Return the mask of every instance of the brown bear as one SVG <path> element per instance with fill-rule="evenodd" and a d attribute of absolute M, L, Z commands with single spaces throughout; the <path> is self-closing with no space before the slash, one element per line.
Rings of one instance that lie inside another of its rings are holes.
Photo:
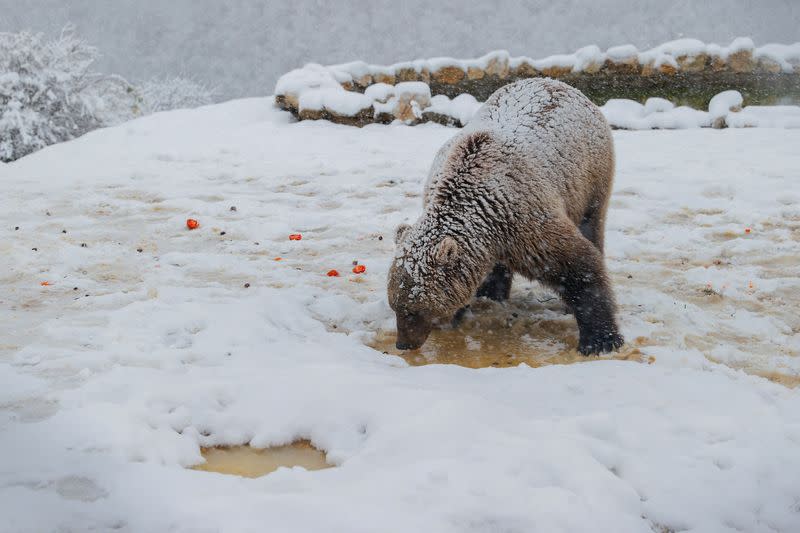
<path fill-rule="evenodd" d="M 610 128 L 600 110 L 577 89 L 553 79 L 526 79 L 504 86 L 491 95 L 468 125 L 437 152 L 424 190 L 424 212 L 412 226 L 403 224 L 396 230 L 396 254 L 388 278 L 388 300 L 397 317 L 397 349 L 416 349 L 422 345 L 435 325 L 451 319 L 476 295 L 499 300 L 508 299 L 514 272 L 554 288 L 578 321 L 580 352 L 587 355 L 615 350 L 624 343 L 616 322 L 614 297 L 604 264 L 604 225 L 614 172 L 614 149 Z"/>

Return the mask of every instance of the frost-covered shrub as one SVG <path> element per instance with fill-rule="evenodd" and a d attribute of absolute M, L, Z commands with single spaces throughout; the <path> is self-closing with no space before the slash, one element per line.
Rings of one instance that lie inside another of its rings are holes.
<path fill-rule="evenodd" d="M 67 26 L 59 37 L 47 42 L 41 34 L 23 33 L 0 33 L 0 161 L 11 161 L 51 144 L 72 139 L 96 128 L 118 123 L 140 114 L 141 101 L 135 88 L 118 76 L 102 75 L 91 70 L 92 65 L 99 55 L 98 51 L 76 36 L 72 27 Z"/>
<path fill-rule="evenodd" d="M 174 77 L 166 79 L 154 79 L 142 84 L 140 90 L 143 101 L 143 110 L 145 114 L 176 109 L 197 107 L 214 103 L 214 90 L 192 79 L 183 77 Z"/>

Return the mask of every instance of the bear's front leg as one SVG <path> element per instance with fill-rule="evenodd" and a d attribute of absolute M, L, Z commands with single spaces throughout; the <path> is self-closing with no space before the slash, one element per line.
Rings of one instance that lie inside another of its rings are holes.
<path fill-rule="evenodd" d="M 513 274 L 508 267 L 501 263 L 497 263 L 478 289 L 476 293 L 476 297 L 486 297 L 492 300 L 501 302 L 509 299 L 512 282 Z"/>
<path fill-rule="evenodd" d="M 550 220 L 543 229 L 542 242 L 544 263 L 543 268 L 542 280 L 557 291 L 575 316 L 579 330 L 579 351 L 585 355 L 604 353 L 615 350 L 624 344 L 624 340 L 618 329 L 615 317 L 615 306 L 613 294 L 605 269 L 603 258 L 597 248 L 581 234 L 577 227 L 568 220 Z"/>

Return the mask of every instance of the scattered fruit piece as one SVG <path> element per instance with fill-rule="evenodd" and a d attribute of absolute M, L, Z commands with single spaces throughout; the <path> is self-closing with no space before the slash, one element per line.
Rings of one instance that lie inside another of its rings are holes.
<path fill-rule="evenodd" d="M 289 236 L 289 240 L 296 241 L 298 241 L 302 239 L 302 235 L 300 234 L 290 234 Z"/>
<path fill-rule="evenodd" d="M 748 234 L 752 233 L 751 232 L 751 228 L 750 227 L 746 227 L 745 229 L 745 233 Z"/>
<path fill-rule="evenodd" d="M 39 284 L 42 286 L 50 286 L 51 284 L 51 282 L 47 281 L 43 281 Z"/>
<path fill-rule="evenodd" d="M 337 277 L 340 275 L 338 271 L 334 269 L 331 270 L 327 272 L 327 274 L 328 277 Z"/>
<path fill-rule="evenodd" d="M 188 228 L 188 229 L 193 230 L 199 227 L 199 223 L 197 220 L 193 219 L 189 218 L 191 219 L 187 219 L 186 224 Z"/>
<path fill-rule="evenodd" d="M 274 260 L 277 261 L 281 261 L 282 259 L 282 257 L 275 257 Z"/>
<path fill-rule="evenodd" d="M 366 271 L 366 267 L 363 265 L 357 265 L 352 268 L 353 273 L 358 274 L 364 273 Z"/>

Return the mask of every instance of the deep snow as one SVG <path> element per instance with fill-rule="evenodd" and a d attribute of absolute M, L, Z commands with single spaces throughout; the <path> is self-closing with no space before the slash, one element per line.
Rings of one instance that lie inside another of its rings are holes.
<path fill-rule="evenodd" d="M 384 294 L 394 226 L 419 215 L 423 181 L 436 149 L 457 131 L 436 125 L 346 127 L 319 121 L 293 123 L 266 98 L 154 115 L 51 147 L 11 164 L 1 165 L 0 378 L 0 530 L 9 531 L 335 531 L 784 531 L 800 530 L 800 393 L 742 371 L 800 376 L 800 252 L 799 131 L 765 129 L 615 132 L 618 170 L 607 230 L 608 265 L 615 283 L 622 331 L 656 362 L 594 360 L 574 365 L 473 370 L 451 365 L 412 366 L 363 345 L 394 325 Z M 199 446 L 249 443 L 258 447 L 287 443 L 309 437 L 338 467 L 315 472 L 286 468 L 262 478 L 245 479 L 184 469 L 200 461 Z M 521 307 L 532 285 L 519 280 L 509 305 Z M 366 275 L 348 275 L 354 258 L 367 267 Z M 201 228 L 188 232 L 185 219 L 198 218 Z M 334 267 L 344 274 L 336 279 L 324 274 Z"/>

